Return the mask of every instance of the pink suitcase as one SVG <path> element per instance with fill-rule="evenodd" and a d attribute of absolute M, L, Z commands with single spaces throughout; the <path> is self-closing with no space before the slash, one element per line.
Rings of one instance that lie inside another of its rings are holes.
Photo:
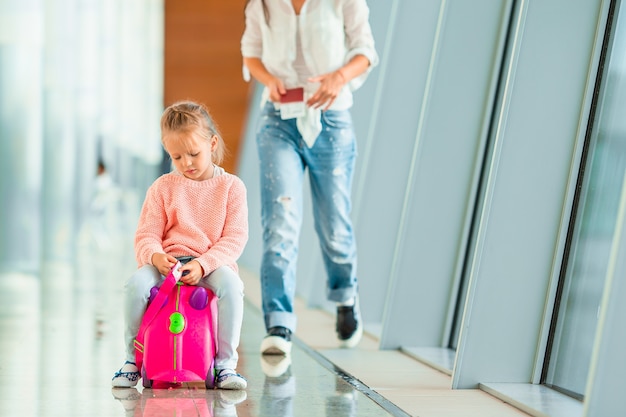
<path fill-rule="evenodd" d="M 179 269 L 182 263 L 178 262 L 169 273 L 160 288 L 154 287 L 135 342 L 136 364 L 141 369 L 143 386 L 149 389 L 157 381 L 169 383 L 177 383 L 197 381 L 204 381 L 207 388 L 214 388 L 214 360 L 216 352 L 217 306 L 217 298 L 211 290 L 198 286 L 189 286 L 179 282 L 181 275 Z"/>

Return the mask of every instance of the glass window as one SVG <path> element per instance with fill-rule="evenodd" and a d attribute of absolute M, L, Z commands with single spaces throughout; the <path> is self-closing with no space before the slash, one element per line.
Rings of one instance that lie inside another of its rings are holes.
<path fill-rule="evenodd" d="M 548 353 L 548 364 L 544 372 L 543 382 L 547 385 L 581 399 L 585 390 L 601 301 L 615 226 L 626 162 L 626 53 L 626 18 L 616 7 L 610 40 L 606 52 L 601 84 L 594 112 L 591 133 L 588 139 L 588 149 L 580 182 L 581 186 L 569 248 L 565 271 L 560 289 L 551 347 Z"/>

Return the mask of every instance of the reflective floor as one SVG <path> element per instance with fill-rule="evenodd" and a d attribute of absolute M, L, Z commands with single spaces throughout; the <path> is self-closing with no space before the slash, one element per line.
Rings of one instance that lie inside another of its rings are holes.
<path fill-rule="evenodd" d="M 114 236 L 101 228 L 83 230 L 77 238 L 76 260 L 71 264 L 60 263 L 43 265 L 40 277 L 11 272 L 0 272 L 0 417 L 173 416 L 343 416 L 414 416 L 513 417 L 527 415 L 480 390 L 450 390 L 450 377 L 396 351 L 379 351 L 376 338 L 366 334 L 357 348 L 350 350 L 340 349 L 334 335 L 334 317 L 324 311 L 306 308 L 300 299 L 295 307 L 300 323 L 290 360 L 261 357 L 259 345 L 265 333 L 259 308 L 260 296 L 258 276 L 242 269 L 247 299 L 240 349 L 239 371 L 248 379 L 248 389 L 244 391 L 205 390 L 203 383 L 151 389 L 111 389 L 110 378 L 123 362 L 122 283 L 135 269 L 131 235 Z"/>

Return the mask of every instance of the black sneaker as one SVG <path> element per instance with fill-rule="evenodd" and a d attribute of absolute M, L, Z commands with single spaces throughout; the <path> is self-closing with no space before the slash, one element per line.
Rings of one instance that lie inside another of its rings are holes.
<path fill-rule="evenodd" d="M 341 347 L 347 348 L 351 348 L 357 345 L 361 339 L 363 330 L 360 315 L 360 311 L 358 297 L 357 297 L 353 306 L 337 306 L 337 317 L 336 328 L 337 334 Z"/>
<path fill-rule="evenodd" d="M 267 335 L 263 340 L 261 346 L 261 353 L 265 355 L 286 355 L 290 354 L 292 342 L 291 341 L 291 330 L 281 326 L 270 327 Z"/>

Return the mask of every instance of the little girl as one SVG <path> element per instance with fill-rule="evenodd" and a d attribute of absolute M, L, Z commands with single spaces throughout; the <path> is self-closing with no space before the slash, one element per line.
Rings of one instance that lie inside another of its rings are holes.
<path fill-rule="evenodd" d="M 139 268 L 125 284 L 126 361 L 112 379 L 113 387 L 134 387 L 142 375 L 134 362 L 134 341 L 147 305 L 150 289 L 160 284 L 179 258 L 184 265 L 180 269 L 183 274 L 181 281 L 189 285 L 198 285 L 211 289 L 218 298 L 217 350 L 215 361 L 215 386 L 222 389 L 246 389 L 247 380 L 235 371 L 238 360 L 237 350 L 243 317 L 243 283 L 239 276 L 236 261 L 241 254 L 248 239 L 248 213 L 245 187 L 242 181 L 219 166 L 225 153 L 225 146 L 210 115 L 204 106 L 190 101 L 174 103 L 164 111 L 161 120 L 162 144 L 172 160 L 174 170 L 158 178 L 147 191 L 135 236 L 135 251 Z"/>

